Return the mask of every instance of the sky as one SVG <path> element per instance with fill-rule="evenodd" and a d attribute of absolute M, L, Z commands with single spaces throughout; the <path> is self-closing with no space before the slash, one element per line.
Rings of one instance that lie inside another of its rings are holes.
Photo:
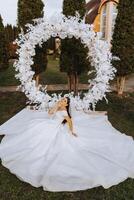
<path fill-rule="evenodd" d="M 3 22 L 6 26 L 7 22 L 9 24 L 15 25 L 16 24 L 17 16 L 17 0 L 0 0 L 0 13 L 3 19 Z M 45 4 L 45 15 L 50 16 L 56 13 L 58 13 L 62 11 L 62 4 L 63 0 L 43 0 Z"/>

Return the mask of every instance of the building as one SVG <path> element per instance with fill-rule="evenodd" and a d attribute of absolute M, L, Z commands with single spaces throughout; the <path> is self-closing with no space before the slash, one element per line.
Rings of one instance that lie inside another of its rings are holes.
<path fill-rule="evenodd" d="M 102 38 L 108 41 L 109 43 L 111 40 L 114 28 L 115 22 L 116 17 L 118 12 L 117 7 L 119 0 L 89 0 L 89 1 L 86 5 L 86 11 L 87 9 L 86 18 L 86 22 L 90 24 L 94 24 L 94 30 L 97 32 L 102 32 Z"/>

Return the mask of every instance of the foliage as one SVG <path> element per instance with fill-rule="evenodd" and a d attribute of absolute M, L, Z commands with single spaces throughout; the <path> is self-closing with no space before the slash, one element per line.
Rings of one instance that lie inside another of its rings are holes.
<path fill-rule="evenodd" d="M 19 33 L 18 27 L 14 26 L 10 25 L 12 24 L 7 24 L 5 27 L 5 33 L 8 43 L 12 42 L 18 37 L 18 33 Z"/>
<path fill-rule="evenodd" d="M 18 26 L 21 28 L 25 29 L 25 25 L 28 23 L 32 23 L 32 20 L 36 18 L 43 17 L 44 13 L 44 11 L 43 13 L 44 5 L 42 1 L 43 0 L 18 0 Z"/>
<path fill-rule="evenodd" d="M 41 48 L 38 44 L 36 47 L 35 50 L 36 53 L 34 57 L 34 64 L 32 65 L 32 69 L 35 73 L 35 75 L 39 74 L 46 70 L 48 61 L 47 56 L 47 48 L 46 50 L 47 46 L 45 42 L 42 46 Z"/>
<path fill-rule="evenodd" d="M 12 24 L 7 24 L 5 27 L 5 34 L 7 42 L 7 49 L 9 57 L 9 59 L 12 59 L 17 58 L 16 49 L 17 51 L 17 46 L 13 44 L 13 40 L 14 42 L 17 37 L 18 37 L 19 31 L 18 27 L 14 26 L 10 25 Z"/>
<path fill-rule="evenodd" d="M 134 72 L 134 25 L 133 27 L 134 19 L 134 1 L 130 0 L 121 0 L 119 1 L 118 10 L 118 14 L 116 20 L 112 43 L 112 54 L 120 58 L 120 60 L 117 60 L 113 61 L 113 65 L 117 68 L 117 75 L 120 76 L 124 76 L 133 72 Z"/>
<path fill-rule="evenodd" d="M 2 70 L 8 67 L 8 60 L 7 45 L 7 41 L 5 36 L 5 32 L 3 22 L 1 15 L 0 16 L 0 70 Z"/>
<path fill-rule="evenodd" d="M 18 3 L 18 24 L 19 28 L 23 28 L 23 29 L 26 33 L 26 29 L 25 25 L 28 23 L 33 24 L 33 21 L 31 20 L 38 18 L 42 18 L 44 14 L 43 9 L 44 9 L 44 5 L 42 1 L 43 0 L 19 0 Z M 34 66 L 33 64 L 32 68 L 35 72 L 35 75 L 37 75 L 44 71 L 46 71 L 45 70 L 47 66 L 47 52 L 46 45 L 45 43 L 41 49 L 38 44 L 36 47 L 36 51 L 35 49 L 36 55 L 34 57 Z"/>
<path fill-rule="evenodd" d="M 67 38 L 61 41 L 61 49 L 60 64 L 60 68 L 62 72 L 67 72 L 68 74 L 75 73 L 80 74 L 83 72 L 88 71 L 88 70 L 90 66 L 89 60 L 87 60 L 87 55 L 88 49 L 84 47 L 80 40 L 73 37 L 74 38 L 70 39 Z M 82 20 L 86 12 L 85 7 L 85 0 L 75 1 L 77 0 L 64 0 L 63 5 L 63 14 L 66 16 L 75 16 L 78 12 L 81 18 Z"/>

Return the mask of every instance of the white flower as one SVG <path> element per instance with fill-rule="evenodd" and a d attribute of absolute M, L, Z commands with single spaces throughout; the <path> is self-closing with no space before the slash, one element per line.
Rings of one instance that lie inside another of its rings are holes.
<path fill-rule="evenodd" d="M 43 88 L 40 84 L 38 88 L 35 82 L 36 81 L 32 80 L 34 73 L 31 69 L 31 65 L 33 65 L 33 57 L 35 54 L 35 47 L 38 43 L 41 47 L 41 45 L 48 40 L 51 36 L 55 37 L 58 35 L 61 39 L 65 39 L 67 37 L 72 38 L 73 36 L 78 39 L 79 37 L 84 46 L 88 47 L 89 51 L 87 56 L 91 63 L 94 68 L 93 72 L 96 72 L 96 77 L 92 80 L 88 80 L 89 86 L 89 91 L 85 94 L 83 99 L 81 99 L 79 94 L 75 98 L 73 93 L 67 94 L 64 96 L 68 96 L 71 100 L 71 105 L 80 109 L 90 109 L 91 105 L 95 110 L 95 106 L 98 101 L 103 99 L 103 96 L 106 100 L 105 92 L 109 92 L 109 80 L 112 80 L 116 71 L 111 64 L 112 56 L 111 52 L 110 52 L 108 43 L 100 39 L 101 34 L 99 33 L 96 34 L 93 30 L 93 26 L 84 23 L 84 21 L 79 18 L 78 14 L 74 17 L 70 17 L 66 18 L 63 14 L 60 15 L 52 16 L 51 19 L 46 19 L 42 18 L 34 20 L 35 25 L 28 24 L 28 31 L 25 35 L 22 29 L 21 33 L 18 38 L 15 42 L 19 47 L 17 53 L 19 56 L 19 60 L 14 63 L 15 71 L 19 72 L 14 76 L 20 80 L 21 84 L 19 88 L 23 91 L 29 100 L 29 104 L 33 103 L 37 104 L 34 109 L 47 109 L 53 105 L 57 101 L 62 97 L 62 94 L 56 95 L 58 94 L 48 95 L 47 92 L 47 87 Z M 88 72 L 88 76 L 89 74 L 92 72 Z"/>

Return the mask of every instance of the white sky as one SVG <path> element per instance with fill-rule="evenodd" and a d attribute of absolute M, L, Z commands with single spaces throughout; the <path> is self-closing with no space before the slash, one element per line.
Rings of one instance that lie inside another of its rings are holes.
<path fill-rule="evenodd" d="M 0 0 L 0 13 L 3 19 L 4 24 L 8 24 L 7 23 L 15 25 L 16 24 L 17 16 L 17 0 Z M 45 4 L 45 14 L 48 16 L 50 16 L 54 14 L 54 13 L 61 12 L 62 10 L 62 4 L 63 0 L 43 0 Z"/>

